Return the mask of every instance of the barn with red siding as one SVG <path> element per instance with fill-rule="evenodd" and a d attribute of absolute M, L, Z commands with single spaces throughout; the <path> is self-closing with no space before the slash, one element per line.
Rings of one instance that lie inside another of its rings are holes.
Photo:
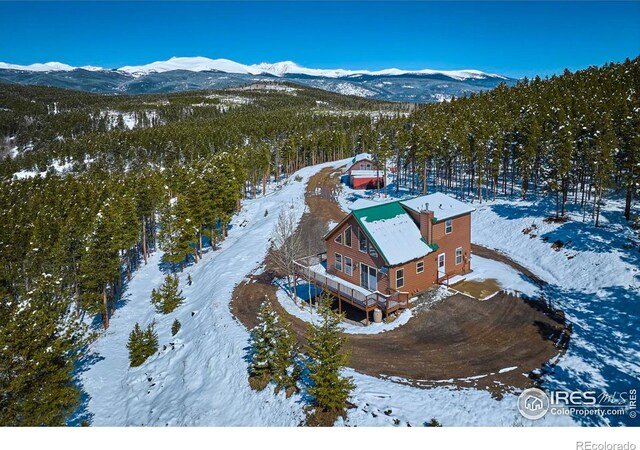
<path fill-rule="evenodd" d="M 370 154 L 362 153 L 355 156 L 347 167 L 347 171 L 349 186 L 355 189 L 375 189 L 384 186 L 384 168 L 380 168 L 373 162 Z"/>

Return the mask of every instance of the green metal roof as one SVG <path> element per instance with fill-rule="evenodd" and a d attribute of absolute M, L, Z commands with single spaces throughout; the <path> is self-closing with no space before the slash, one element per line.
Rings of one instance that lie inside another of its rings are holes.
<path fill-rule="evenodd" d="M 385 247 L 388 251 L 388 246 L 386 247 L 376 240 L 369 228 L 373 222 L 388 220 L 401 216 L 406 216 L 406 218 L 413 226 L 417 226 L 405 208 L 400 204 L 401 200 L 389 202 L 358 209 L 351 212 L 354 216 L 361 228 L 365 233 L 370 241 L 374 244 L 380 254 L 387 264 L 397 264 L 397 262 L 390 261 L 390 255 L 385 254 Z M 397 255 L 393 254 L 393 259 L 397 259 Z M 427 244 L 421 238 L 422 243 Z"/>
<path fill-rule="evenodd" d="M 400 215 L 407 214 L 406 210 L 400 205 L 400 201 L 392 201 L 394 202 L 389 202 L 371 206 L 353 211 L 353 215 L 359 221 L 364 218 L 370 222 L 381 220 L 389 219 Z"/>
<path fill-rule="evenodd" d="M 386 256 L 382 251 L 380 246 L 373 237 L 362 220 L 373 221 L 388 219 L 396 217 L 402 214 L 407 214 L 403 207 L 401 206 L 399 201 L 394 201 L 392 202 L 384 203 L 352 211 L 353 216 L 355 217 L 361 227 L 365 232 L 370 241 L 372 241 L 380 254 L 387 263 L 389 262 Z"/>

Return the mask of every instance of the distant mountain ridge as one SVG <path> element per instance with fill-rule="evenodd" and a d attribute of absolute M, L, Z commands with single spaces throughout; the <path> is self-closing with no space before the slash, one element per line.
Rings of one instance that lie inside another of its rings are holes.
<path fill-rule="evenodd" d="M 204 57 L 173 57 L 168 60 L 135 66 L 124 66 L 117 69 L 106 69 L 94 66 L 75 67 L 59 62 L 37 63 L 29 65 L 19 65 L 0 62 L 0 81 L 15 83 L 45 85 L 103 93 L 127 93 L 170 92 L 200 89 L 220 89 L 268 79 L 283 79 L 291 82 L 315 87 L 347 95 L 354 95 L 392 101 L 427 102 L 442 101 L 471 92 L 490 89 L 503 82 L 511 85 L 516 81 L 501 75 L 487 73 L 477 70 L 404 70 L 395 68 L 376 70 L 318 69 L 302 67 L 292 61 L 246 65 L 227 59 L 212 59 Z"/>

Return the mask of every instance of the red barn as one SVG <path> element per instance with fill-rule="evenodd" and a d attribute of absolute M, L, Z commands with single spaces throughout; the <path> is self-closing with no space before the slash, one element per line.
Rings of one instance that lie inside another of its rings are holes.
<path fill-rule="evenodd" d="M 383 187 L 385 182 L 384 177 L 384 169 L 378 167 L 373 163 L 371 155 L 366 153 L 362 153 L 355 156 L 347 168 L 347 173 L 349 177 L 349 185 L 355 189 L 374 189 L 379 187 Z"/>

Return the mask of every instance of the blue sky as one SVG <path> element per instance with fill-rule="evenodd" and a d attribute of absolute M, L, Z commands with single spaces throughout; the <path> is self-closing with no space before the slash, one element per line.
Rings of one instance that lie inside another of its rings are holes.
<path fill-rule="evenodd" d="M 405 3 L 367 2 L 258 2 L 196 3 L 146 2 L 68 2 L 0 2 L 0 61 L 19 64 L 58 61 L 77 66 L 89 64 L 112 68 L 167 59 L 173 56 L 202 56 L 232 59 L 245 64 L 292 60 L 303 66 L 322 68 L 377 69 L 392 67 L 407 69 L 476 69 L 517 77 L 557 73 L 566 68 L 573 70 L 640 55 L 640 2 L 409 2 Z"/>

